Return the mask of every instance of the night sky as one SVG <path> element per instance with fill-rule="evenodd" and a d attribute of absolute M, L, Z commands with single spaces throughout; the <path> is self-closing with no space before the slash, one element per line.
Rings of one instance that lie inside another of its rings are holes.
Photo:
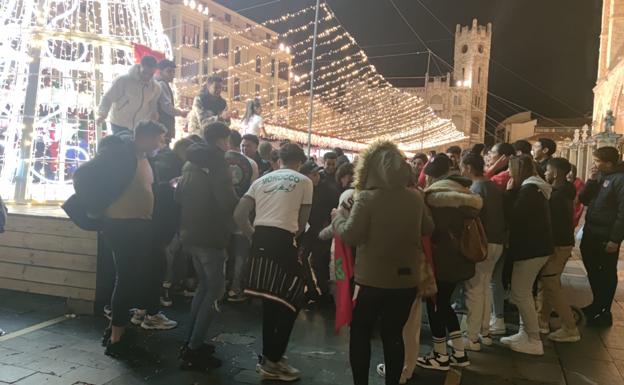
<path fill-rule="evenodd" d="M 493 23 L 492 55 L 490 65 L 489 91 L 539 114 L 552 118 L 579 117 L 591 114 L 593 99 L 592 89 L 595 84 L 597 68 L 602 0 L 419 0 L 454 33 L 456 24 L 468 25 L 475 16 L 480 24 Z M 341 22 L 370 56 L 395 55 L 426 50 L 399 15 L 388 0 L 326 0 Z M 394 0 L 409 22 L 433 52 L 449 63 L 453 64 L 453 38 L 416 0 Z M 427 67 L 427 55 L 406 55 L 371 59 L 379 72 L 397 86 L 421 85 Z M 256 6 L 240 13 L 259 22 L 314 4 L 314 0 L 283 0 L 264 5 L 271 0 L 217 0 L 234 11 Z M 490 96 L 488 102 L 488 131 L 506 117 L 524 109 L 500 101 Z M 451 71 L 442 61 L 433 59 L 431 63 L 431 75 Z"/>

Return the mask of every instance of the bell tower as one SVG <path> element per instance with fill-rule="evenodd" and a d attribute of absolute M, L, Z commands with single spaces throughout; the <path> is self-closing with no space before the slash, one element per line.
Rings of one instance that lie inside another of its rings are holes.
<path fill-rule="evenodd" d="M 470 122 L 467 126 L 466 134 L 470 137 L 470 143 L 484 143 L 488 87 L 489 65 L 491 47 L 492 24 L 488 22 L 487 26 L 479 25 L 477 19 L 474 19 L 471 26 L 456 25 L 455 41 L 453 85 L 466 96 L 466 102 L 470 101 L 469 116 Z"/>

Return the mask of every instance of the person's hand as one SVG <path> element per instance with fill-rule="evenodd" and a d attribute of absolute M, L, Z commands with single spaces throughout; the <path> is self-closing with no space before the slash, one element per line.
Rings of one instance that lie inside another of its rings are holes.
<path fill-rule="evenodd" d="M 338 209 L 334 208 L 333 210 L 332 208 L 331 216 L 332 222 L 338 215 Z"/>
<path fill-rule="evenodd" d="M 589 179 L 592 180 L 597 180 L 599 172 L 598 168 L 594 165 L 593 165 L 590 170 Z"/>
<path fill-rule="evenodd" d="M 504 155 L 497 159 L 491 167 L 491 168 L 494 172 L 498 172 L 505 168 L 508 164 L 509 160 L 509 156 Z"/>
<path fill-rule="evenodd" d="M 618 251 L 620 246 L 619 244 L 611 241 L 610 241 L 606 244 L 605 251 L 608 253 L 614 253 Z"/>
<path fill-rule="evenodd" d="M 507 187 L 506 188 L 509 192 L 509 190 L 513 190 L 515 185 L 514 182 L 513 178 L 510 178 L 507 183 Z"/>

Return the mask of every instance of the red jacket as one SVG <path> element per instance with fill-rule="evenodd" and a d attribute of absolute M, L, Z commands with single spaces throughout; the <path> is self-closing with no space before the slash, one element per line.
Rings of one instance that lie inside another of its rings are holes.
<path fill-rule="evenodd" d="M 510 175 L 509 170 L 505 170 L 495 174 L 494 172 L 490 171 L 486 172 L 485 175 L 488 178 L 500 188 L 503 190 L 507 190 L 507 184 L 510 178 L 511 178 Z"/>

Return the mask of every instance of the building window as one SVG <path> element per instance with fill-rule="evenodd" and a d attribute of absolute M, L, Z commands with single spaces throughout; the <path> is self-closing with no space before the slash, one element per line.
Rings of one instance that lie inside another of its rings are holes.
<path fill-rule="evenodd" d="M 205 63 L 203 65 L 203 73 L 204 75 L 208 74 L 208 65 L 209 64 Z"/>
<path fill-rule="evenodd" d="M 478 118 L 472 118 L 471 127 L 471 133 L 474 134 L 479 134 L 480 130 L 480 122 Z"/>
<path fill-rule="evenodd" d="M 261 88 L 260 84 L 255 84 L 255 95 L 256 97 L 260 97 L 261 89 Z"/>
<path fill-rule="evenodd" d="M 262 72 L 261 67 L 262 69 L 262 61 L 260 55 L 258 55 L 256 56 L 255 65 L 255 70 L 257 73 L 261 73 Z"/>
<path fill-rule="evenodd" d="M 171 20 L 170 35 L 169 35 L 171 43 L 174 47 L 177 43 L 177 31 L 178 27 L 177 22 L 177 18 L 176 16 L 172 16 Z"/>
<path fill-rule="evenodd" d="M 481 67 L 479 67 L 478 70 L 478 74 L 477 83 L 480 84 L 481 82 Z"/>
<path fill-rule="evenodd" d="M 288 80 L 289 76 L 289 66 L 287 62 L 279 62 L 278 69 L 278 77 L 283 80 Z"/>
<path fill-rule="evenodd" d="M 188 45 L 195 48 L 199 48 L 200 40 L 199 42 L 200 31 L 200 27 L 196 25 L 185 22 L 183 22 L 182 29 L 182 44 Z"/>
<path fill-rule="evenodd" d="M 234 78 L 233 83 L 233 100 L 236 101 L 240 101 L 240 96 L 241 98 L 240 91 L 240 82 L 239 78 Z"/>
<path fill-rule="evenodd" d="M 206 31 L 204 34 L 203 51 L 204 54 L 207 55 L 209 51 L 209 32 Z"/>
<path fill-rule="evenodd" d="M 275 75 L 275 65 L 276 61 L 273 57 L 271 60 L 271 76 L 274 77 Z"/>
<path fill-rule="evenodd" d="M 269 90 L 269 100 L 271 105 L 275 99 L 275 94 L 274 96 L 275 91 L 275 87 L 273 86 L 271 86 Z"/>
<path fill-rule="evenodd" d="M 214 34 L 213 43 L 213 55 L 220 55 L 226 57 L 228 57 L 229 51 L 229 39 L 219 34 Z"/>
<path fill-rule="evenodd" d="M 229 23 L 231 23 L 232 19 L 231 15 L 229 13 L 225 13 L 224 16 L 225 21 Z"/>
<path fill-rule="evenodd" d="M 267 33 L 266 34 L 266 40 L 269 41 L 272 39 L 272 38 L 271 34 Z"/>
<path fill-rule="evenodd" d="M 287 100 L 288 96 L 288 95 L 287 91 L 279 90 L 278 91 L 278 107 L 283 107 L 287 106 L 288 102 Z"/>
<path fill-rule="evenodd" d="M 198 75 L 199 71 L 199 65 L 197 61 L 191 60 L 183 57 L 181 60 L 181 74 L 183 78 L 188 78 L 193 77 Z"/>
<path fill-rule="evenodd" d="M 236 47 L 234 51 L 235 53 L 234 60 L 234 64 L 237 65 L 241 63 L 241 49 L 240 47 Z"/>

